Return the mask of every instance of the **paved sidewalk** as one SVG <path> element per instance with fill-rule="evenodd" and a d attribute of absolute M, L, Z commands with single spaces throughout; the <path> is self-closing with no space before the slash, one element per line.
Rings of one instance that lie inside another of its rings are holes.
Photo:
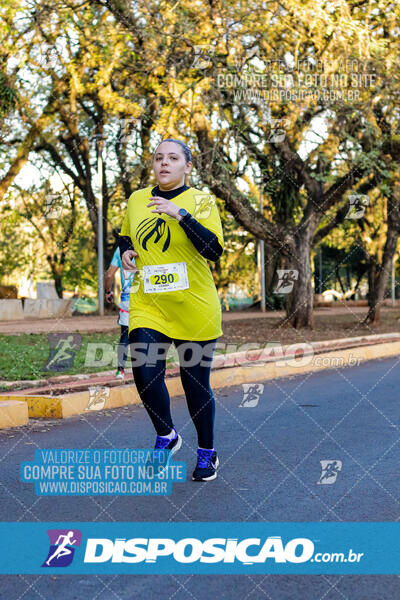
<path fill-rule="evenodd" d="M 118 331 L 119 327 L 117 323 L 117 314 L 100 317 L 101 316 L 89 316 L 85 315 L 68 318 L 50 319 L 22 320 L 16 321 L 0 322 L 0 334 L 38 333 L 61 332 L 75 332 L 84 333 L 105 332 Z M 284 311 L 272 311 L 264 313 L 257 311 L 253 311 L 245 312 L 240 311 L 236 312 L 222 312 L 223 322 L 245 319 L 272 318 L 283 317 Z"/>
<path fill-rule="evenodd" d="M 100 317 L 84 315 L 67 318 L 6 321 L 0 322 L 0 334 L 40 333 L 61 332 L 73 332 L 86 333 L 118 331 L 119 327 L 117 323 L 117 314 Z M 248 319 L 276 319 L 284 316 L 284 311 L 269 311 L 262 313 L 259 311 L 233 311 L 221 313 L 223 322 Z M 347 314 L 349 311 L 349 307 L 343 306 L 335 307 L 319 307 L 315 309 L 314 315 L 330 315 Z M 366 314 L 368 308 L 361 306 L 351 306 L 351 312 L 354 314 Z M 389 307 L 382 307 L 382 312 L 394 310 L 399 310 L 398 307 L 393 308 Z"/>

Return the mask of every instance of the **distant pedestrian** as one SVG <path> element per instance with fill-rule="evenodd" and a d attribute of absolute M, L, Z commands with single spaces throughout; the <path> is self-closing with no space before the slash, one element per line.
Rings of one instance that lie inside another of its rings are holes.
<path fill-rule="evenodd" d="M 129 301 L 131 288 L 134 277 L 134 272 L 130 271 L 124 271 L 121 260 L 119 246 L 115 251 L 108 269 L 105 276 L 106 302 L 111 303 L 114 299 L 113 287 L 114 277 L 117 270 L 120 269 L 121 289 L 121 299 L 119 307 L 119 314 L 118 323 L 121 327 L 121 332 L 117 355 L 118 359 L 118 366 L 116 374 L 116 379 L 124 380 L 125 376 L 125 365 L 127 357 L 129 340 Z"/>

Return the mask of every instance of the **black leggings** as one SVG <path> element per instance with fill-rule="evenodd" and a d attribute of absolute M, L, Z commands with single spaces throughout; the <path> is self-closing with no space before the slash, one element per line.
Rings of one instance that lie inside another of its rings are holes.
<path fill-rule="evenodd" d="M 185 393 L 189 412 L 197 432 L 199 448 L 213 448 L 213 430 L 215 414 L 215 401 L 210 385 L 210 373 L 213 353 L 217 339 L 193 342 L 171 338 L 161 332 L 148 328 L 135 328 L 130 332 L 129 337 L 133 374 L 136 386 L 141 399 L 152 421 L 158 435 L 168 435 L 174 426 L 170 410 L 170 397 L 165 383 L 166 353 L 173 340 L 179 355 L 181 381 Z"/>

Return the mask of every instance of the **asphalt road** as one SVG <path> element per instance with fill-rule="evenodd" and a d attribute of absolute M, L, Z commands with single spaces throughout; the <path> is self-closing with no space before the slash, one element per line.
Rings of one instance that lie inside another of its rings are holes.
<path fill-rule="evenodd" d="M 216 445 L 221 463 L 218 479 L 202 485 L 189 480 L 195 461 L 196 439 L 183 397 L 173 400 L 173 416 L 185 443 L 175 458 L 187 461 L 188 480 L 174 485 L 172 496 L 160 497 L 36 497 L 32 485 L 19 483 L 19 464 L 32 459 L 35 448 L 140 448 L 153 446 L 154 438 L 147 414 L 138 406 L 92 414 L 61 421 L 35 421 L 23 429 L 0 431 L 0 521 L 396 521 L 400 515 L 399 444 L 399 420 L 400 357 L 365 362 L 361 366 L 263 382 L 261 368 L 259 382 L 265 386 L 256 406 L 240 406 L 243 400 L 242 385 L 216 391 Z M 400 580 L 399 576 L 313 575 L 241 575 L 85 576 L 77 575 L 47 576 L 4 576 L 0 577 L 0 599 L 36 600 L 92 598 L 98 600 L 156 598 L 160 600 L 246 599 L 293 600 L 390 600 L 400 597 Z M 320 460 L 342 460 L 342 469 L 333 485 L 319 485 Z"/>

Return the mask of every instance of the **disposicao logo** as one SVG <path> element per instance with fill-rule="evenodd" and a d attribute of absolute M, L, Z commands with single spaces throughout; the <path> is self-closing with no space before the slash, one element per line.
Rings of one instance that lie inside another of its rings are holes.
<path fill-rule="evenodd" d="M 84 559 L 84 563 L 104 563 L 110 560 L 114 563 L 156 563 L 159 557 L 172 557 L 178 563 L 193 563 L 197 561 L 204 563 L 234 563 L 236 560 L 245 564 L 264 563 L 267 559 L 271 559 L 278 563 L 302 563 L 310 560 L 314 552 L 314 543 L 308 538 L 293 538 L 284 545 L 280 536 L 270 536 L 264 542 L 259 538 L 248 538 L 240 540 L 229 538 L 210 538 L 203 541 L 196 538 L 183 538 L 178 541 L 168 538 L 118 538 L 114 540 L 106 538 L 88 538 Z"/>
<path fill-rule="evenodd" d="M 41 567 L 66 567 L 70 565 L 74 557 L 75 549 L 80 546 L 82 538 L 82 534 L 80 530 L 56 529 L 47 530 L 50 542 L 50 546 L 47 557 Z"/>

